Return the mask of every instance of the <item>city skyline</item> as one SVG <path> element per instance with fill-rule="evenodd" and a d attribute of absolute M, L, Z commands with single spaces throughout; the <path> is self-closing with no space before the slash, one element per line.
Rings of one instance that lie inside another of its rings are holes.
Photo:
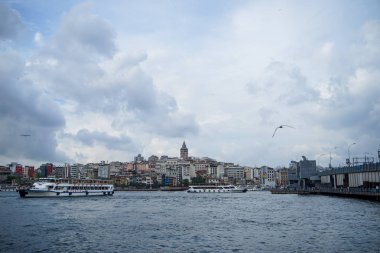
<path fill-rule="evenodd" d="M 76 162 L 131 161 L 136 154 L 178 156 L 182 141 L 186 140 L 189 156 L 210 157 L 219 161 L 228 161 L 247 166 L 287 166 L 291 160 L 299 161 L 303 155 L 326 167 L 332 158 L 332 166 L 344 164 L 347 157 L 377 156 L 376 152 L 380 147 L 380 61 L 380 4 L 376 1 L 319 1 L 314 3 L 298 1 L 179 1 L 106 2 L 96 1 L 33 2 L 5 1 L 0 4 L 0 92 L 3 97 L 0 103 L 0 165 L 16 162 L 27 164 Z M 275 129 L 281 125 L 288 125 L 295 128 Z"/>

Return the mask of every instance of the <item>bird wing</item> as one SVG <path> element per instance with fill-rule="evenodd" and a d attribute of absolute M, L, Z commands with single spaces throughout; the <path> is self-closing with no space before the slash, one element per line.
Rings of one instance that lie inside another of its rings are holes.
<path fill-rule="evenodd" d="M 276 132 L 279 127 L 276 127 L 276 128 L 272 136 L 272 139 L 274 137 Z"/>
<path fill-rule="evenodd" d="M 292 128 L 296 128 L 295 127 L 288 125 L 282 125 L 280 126 L 284 126 Z"/>

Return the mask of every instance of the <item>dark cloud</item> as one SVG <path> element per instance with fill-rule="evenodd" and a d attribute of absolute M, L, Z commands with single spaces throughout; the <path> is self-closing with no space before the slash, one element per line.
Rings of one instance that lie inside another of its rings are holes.
<path fill-rule="evenodd" d="M 98 63 L 113 56 L 116 49 L 114 41 L 116 34 L 108 22 L 101 18 L 90 13 L 91 5 L 87 4 L 81 4 L 76 6 L 64 16 L 60 26 L 55 34 L 45 44 L 31 61 L 30 68 L 30 75 L 48 90 L 58 94 L 65 100 L 71 100 L 78 101 L 85 106 L 90 103 L 89 107 L 96 105 L 102 106 L 101 101 L 97 95 L 104 94 L 104 88 L 98 87 L 96 82 L 102 78 L 104 74 Z"/>
<path fill-rule="evenodd" d="M 380 80 L 380 72 L 375 70 L 371 71 L 365 71 L 366 74 L 362 75 L 355 75 L 348 78 L 343 84 L 345 88 L 339 89 L 334 95 L 327 99 L 321 99 L 319 102 L 320 108 L 319 112 L 316 116 L 316 118 L 325 128 L 343 131 L 348 131 L 348 134 L 353 137 L 365 134 L 376 136 L 380 127 L 380 101 L 379 97 L 380 93 L 380 88 L 378 84 Z M 331 83 L 330 85 L 334 87 L 343 85 Z"/>
<path fill-rule="evenodd" d="M 354 42 L 350 42 L 342 51 L 339 47 L 331 47 L 327 57 L 324 61 L 318 60 L 317 64 L 324 64 L 324 66 L 314 66 L 313 57 L 310 58 L 311 66 L 315 67 L 316 71 L 303 72 L 296 66 L 284 62 L 274 61 L 266 67 L 262 74 L 255 78 L 246 85 L 248 92 L 253 95 L 253 99 L 265 102 L 258 111 L 265 125 L 266 120 L 273 120 L 271 112 L 279 112 L 278 117 L 295 121 L 302 127 L 309 129 L 318 129 L 326 136 L 324 140 L 319 140 L 325 145 L 337 145 L 344 146 L 352 142 L 363 143 L 361 148 L 368 151 L 377 149 L 380 141 L 379 131 L 380 127 L 380 45 L 380 22 L 377 20 L 364 23 L 361 32 Z M 306 70 L 309 66 L 305 64 Z"/>
<path fill-rule="evenodd" d="M 79 4 L 73 8 L 65 15 L 56 35 L 54 37 L 53 43 L 49 45 L 56 54 L 57 51 L 69 58 L 81 60 L 84 55 L 88 55 L 84 59 L 100 56 L 112 56 L 116 50 L 114 42 L 116 34 L 109 23 L 103 19 L 90 13 L 91 8 L 91 4 Z"/>
<path fill-rule="evenodd" d="M 193 116 L 179 113 L 176 99 L 165 92 L 157 90 L 153 80 L 141 67 L 141 63 L 145 61 L 148 57 L 146 53 L 125 54 L 116 50 L 115 41 L 115 31 L 106 21 L 90 13 L 88 5 L 79 5 L 66 14 L 58 31 L 53 37 L 33 60 L 30 65 L 30 75 L 61 101 L 70 101 L 76 104 L 76 113 L 81 114 L 88 112 L 96 112 L 100 117 L 112 115 L 116 118 L 122 116 L 124 125 L 130 127 L 132 122 L 138 125 L 142 129 L 146 129 L 153 133 L 165 136 L 181 136 L 198 132 L 198 126 Z"/>
<path fill-rule="evenodd" d="M 42 161 L 58 161 L 62 162 L 68 159 L 64 154 L 57 151 L 57 143 L 55 137 L 56 132 L 62 129 L 65 125 L 65 121 L 62 113 L 58 107 L 53 103 L 49 97 L 45 95 L 35 87 L 35 84 L 24 76 L 24 62 L 21 57 L 14 53 L 5 52 L 0 54 L 0 93 L 3 97 L 0 101 L 0 131 L 1 135 L 0 142 L 0 155 L 13 159 L 22 158 L 27 158 Z M 29 137 L 24 137 L 20 134 L 29 134 Z"/>
<path fill-rule="evenodd" d="M 94 145 L 98 145 L 99 144 L 104 146 L 108 148 L 109 149 L 125 151 L 136 151 L 136 146 L 128 136 L 122 135 L 118 137 L 116 136 L 112 136 L 104 132 L 96 131 L 90 131 L 86 129 L 80 129 L 74 137 L 75 138 L 85 145 L 93 147 Z"/>
<path fill-rule="evenodd" d="M 270 94 L 271 100 L 277 103 L 294 106 L 302 103 L 315 101 L 318 97 L 318 93 L 308 82 L 306 76 L 302 74 L 300 69 L 296 66 L 289 65 L 283 62 L 273 61 L 268 65 L 260 76 L 246 85 L 248 92 L 256 96 L 262 96 Z"/>
<path fill-rule="evenodd" d="M 13 40 L 17 38 L 20 33 L 24 30 L 25 30 L 25 26 L 21 19 L 19 13 L 5 5 L 1 3 L 0 4 L 0 40 Z"/>
<path fill-rule="evenodd" d="M 355 55 L 355 58 L 359 59 L 360 64 L 365 65 L 368 67 L 374 67 L 378 69 L 380 62 L 380 48 L 379 44 L 380 40 L 380 20 L 372 20 L 367 22 L 362 26 L 361 33 L 363 40 L 363 44 L 357 47 L 356 46 L 357 51 Z"/>
<path fill-rule="evenodd" d="M 361 31 L 361 37 L 356 44 L 353 45 L 351 52 L 346 52 L 352 59 L 348 59 L 351 64 L 350 71 L 334 73 L 340 78 L 336 78 L 331 77 L 327 84 L 327 89 L 331 96 L 319 99 L 319 112 L 316 118 L 325 128 L 341 131 L 346 131 L 350 138 L 355 139 L 364 138 L 361 136 L 372 136 L 371 141 L 379 141 L 378 129 L 380 129 L 380 67 L 380 63 L 379 59 L 380 53 L 380 21 L 374 20 L 363 24 Z"/>
<path fill-rule="evenodd" d="M 199 131 L 199 127 L 196 121 L 194 116 L 190 115 L 183 115 L 180 114 L 176 115 L 169 115 L 166 121 L 164 117 L 164 119 L 161 119 L 160 123 L 155 125 L 152 129 L 157 128 L 162 135 L 169 137 L 187 137 L 190 135 L 196 135 Z"/>
<path fill-rule="evenodd" d="M 260 114 L 261 123 L 265 125 L 275 125 L 276 121 L 276 119 L 278 116 L 278 112 L 268 107 L 262 107 L 258 110 L 259 116 Z"/>
<path fill-rule="evenodd" d="M 151 78 L 146 74 L 138 67 L 134 67 L 129 73 L 127 78 L 122 78 L 119 84 L 115 85 L 114 89 L 110 89 L 111 93 L 107 94 L 110 97 L 118 97 L 120 102 L 122 103 L 124 102 L 129 110 L 136 111 L 137 114 L 143 112 L 148 112 L 154 110 L 157 105 L 157 99 L 159 99 L 159 95 L 156 91 Z"/>
<path fill-rule="evenodd" d="M 57 31 L 51 38 L 46 38 L 44 42 L 27 62 L 17 54 L 12 52 L 2 52 L 0 58 L 0 93 L 3 98 L 0 102 L 0 133 L 0 156 L 16 160 L 26 158 L 37 161 L 70 162 L 74 159 L 85 159 L 87 154 L 77 153 L 70 159 L 63 152 L 59 153 L 57 139 L 65 135 L 85 145 L 94 147 L 100 145 L 112 150 L 135 152 L 139 149 L 129 136 L 122 134 L 113 136 L 105 132 L 83 129 L 74 134 L 63 134 L 65 126 L 65 117 L 60 107 L 69 104 L 74 107 L 69 110 L 78 116 L 85 116 L 88 112 L 100 118 L 110 118 L 110 124 L 120 133 L 126 131 L 136 134 L 155 134 L 168 137 L 181 137 L 199 132 L 194 116 L 180 112 L 175 98 L 163 91 L 157 89 L 151 76 L 142 69 L 141 65 L 149 56 L 145 53 L 124 54 L 118 51 L 115 43 L 116 33 L 107 21 L 90 13 L 90 5 L 82 4 L 75 7 L 62 17 L 62 22 Z M 0 9 L 1 29 L 0 39 L 13 39 L 24 25 L 17 13 L 1 5 Z M 31 136 L 24 137 L 20 134 L 27 134 Z M 117 119 L 120 124 L 116 124 Z"/>

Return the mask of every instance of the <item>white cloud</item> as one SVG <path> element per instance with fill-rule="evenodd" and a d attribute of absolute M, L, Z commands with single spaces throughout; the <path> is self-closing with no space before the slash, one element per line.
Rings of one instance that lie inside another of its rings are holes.
<path fill-rule="evenodd" d="M 28 66 L 19 67 L 25 63 L 15 61 L 17 74 L 32 87 L 35 115 L 44 116 L 51 126 L 52 150 L 64 150 L 73 160 L 79 159 L 83 162 L 94 160 L 125 160 L 141 153 L 145 156 L 160 154 L 176 155 L 184 138 L 193 156 L 207 156 L 248 165 L 284 165 L 302 155 L 312 158 L 317 154 L 328 152 L 333 146 L 344 146 L 359 139 L 364 143 L 356 149 L 374 149 L 380 141 L 377 133 L 379 105 L 379 14 L 374 12 L 378 4 L 372 8 L 352 3 L 358 8 L 347 8 L 340 3 L 244 2 L 222 3 L 216 8 L 212 8 L 206 3 L 201 4 L 202 12 L 187 3 L 159 3 L 160 8 L 146 8 L 142 3 L 122 2 L 117 6 L 98 2 L 94 4 L 78 4 L 67 10 L 62 9 L 62 16 L 57 16 L 48 29 L 40 25 L 42 20 L 28 20 L 34 24 L 35 43 L 24 56 Z M 297 130 L 287 129 L 271 139 L 274 128 L 279 124 L 295 125 Z M 344 158 L 346 148 L 340 148 L 335 157 Z M 11 66 L 2 64 L 3 73 L 8 73 Z M 24 95 L 18 100 L 23 104 L 31 96 Z M 49 108 L 40 109 L 43 103 L 50 104 Z M 18 86 L 20 94 L 29 94 Z M 116 142 L 113 150 L 109 148 L 111 142 Z M 349 12 L 351 19 L 345 18 Z"/>
<path fill-rule="evenodd" d="M 331 42 L 328 42 L 324 43 L 320 50 L 320 53 L 322 57 L 328 60 L 332 57 L 333 50 L 334 44 Z"/>
<path fill-rule="evenodd" d="M 38 46 L 39 44 L 39 46 L 43 44 L 43 37 L 41 33 L 40 32 L 36 32 L 38 33 L 35 33 L 34 37 L 34 41 Z"/>
<path fill-rule="evenodd" d="M 139 135 L 140 131 L 173 138 L 196 133 L 198 128 L 193 115 L 178 111 L 176 99 L 165 92 L 157 89 L 151 76 L 142 69 L 141 65 L 148 57 L 147 53 L 130 53 L 117 50 L 115 44 L 116 33 L 108 23 L 98 16 L 91 14 L 87 5 L 78 5 L 65 15 L 59 28 L 52 38 L 46 41 L 44 45 L 28 65 L 28 76 L 37 81 L 56 101 L 60 101 L 61 107 L 65 112 L 67 123 L 66 132 L 75 139 L 85 145 L 95 142 L 112 150 L 123 150 L 132 154 L 140 148 L 134 142 L 143 141 Z M 67 140 L 67 145 L 77 145 Z M 81 158 L 91 156 L 82 153 Z M 126 130 L 132 137 L 126 137 Z M 72 155 L 79 152 L 68 151 Z M 144 139 L 151 134 L 144 134 Z M 78 127 L 78 123 L 86 128 Z M 98 33 L 103 35 L 96 37 Z M 112 142 L 114 147 L 110 148 Z M 109 135 L 110 130 L 113 134 Z"/>
<path fill-rule="evenodd" d="M 364 36 L 365 46 L 366 50 L 373 56 L 379 56 L 380 52 L 380 50 L 378 44 L 380 40 L 380 20 L 370 20 L 372 21 L 368 21 L 363 25 L 362 30 L 363 38 Z"/>
<path fill-rule="evenodd" d="M 355 71 L 354 75 L 349 78 L 348 83 L 349 91 L 354 97 L 364 99 L 372 100 L 377 98 L 380 93 L 380 87 L 379 83 L 380 77 L 380 71 L 362 68 L 360 68 Z"/>

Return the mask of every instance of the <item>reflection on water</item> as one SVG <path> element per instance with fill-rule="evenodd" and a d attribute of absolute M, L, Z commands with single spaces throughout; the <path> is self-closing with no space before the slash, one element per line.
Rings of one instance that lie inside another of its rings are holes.
<path fill-rule="evenodd" d="M 1 252 L 35 252 L 39 251 L 56 252 L 103 251 L 108 252 L 263 252 L 377 252 L 380 247 L 380 203 L 322 196 L 273 195 L 268 192 L 254 192 L 230 194 L 189 194 L 185 192 L 117 192 L 111 197 L 104 197 L 45 199 L 20 199 L 15 192 L 0 192 L 0 199 L 0 240 Z"/>

